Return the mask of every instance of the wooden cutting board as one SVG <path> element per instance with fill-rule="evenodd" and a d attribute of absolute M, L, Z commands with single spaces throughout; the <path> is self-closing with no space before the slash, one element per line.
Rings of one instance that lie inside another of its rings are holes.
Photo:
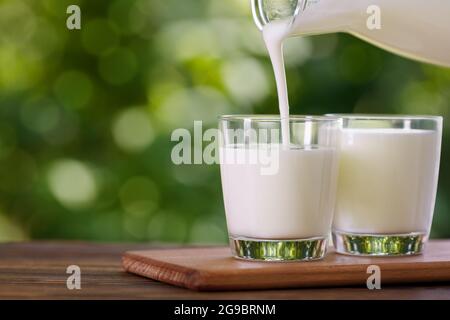
<path fill-rule="evenodd" d="M 229 247 L 184 248 L 126 252 L 122 257 L 123 265 L 126 271 L 149 278 L 178 286 L 196 290 L 238 290 L 330 286 L 346 286 L 350 285 L 365 286 L 368 277 L 367 268 L 371 265 L 379 265 L 381 272 L 381 286 L 387 284 L 421 282 L 450 281 L 450 240 L 437 240 L 428 242 L 422 255 L 401 257 L 356 257 L 337 254 L 331 248 L 324 260 L 309 262 L 265 262 L 243 261 L 232 258 Z"/>

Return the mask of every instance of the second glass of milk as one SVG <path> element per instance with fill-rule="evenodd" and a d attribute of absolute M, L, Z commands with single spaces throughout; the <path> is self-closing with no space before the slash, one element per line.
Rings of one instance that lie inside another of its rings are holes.
<path fill-rule="evenodd" d="M 272 261 L 321 259 L 325 254 L 331 229 L 336 191 L 338 162 L 337 137 L 340 120 L 326 117 L 294 116 L 282 121 L 279 116 L 270 116 L 245 115 L 241 116 L 223 116 L 220 120 L 220 164 L 223 193 L 229 237 L 233 255 L 237 258 Z M 282 131 L 289 132 L 289 136 L 282 135 Z"/>
<path fill-rule="evenodd" d="M 343 127 L 340 136 L 340 164 L 335 215 L 333 226 L 333 241 L 338 252 L 357 255 L 407 255 L 420 253 L 428 237 L 432 221 L 437 189 L 442 131 L 442 118 L 431 116 L 341 115 Z"/>

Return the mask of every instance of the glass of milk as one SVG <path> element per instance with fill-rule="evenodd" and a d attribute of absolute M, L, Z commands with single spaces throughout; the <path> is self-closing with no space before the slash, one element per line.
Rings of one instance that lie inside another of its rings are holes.
<path fill-rule="evenodd" d="M 340 161 L 335 215 L 333 225 L 333 241 L 338 252 L 346 254 L 384 256 L 417 254 L 421 252 L 428 237 L 432 221 L 437 189 L 442 133 L 442 117 L 424 116 L 338 115 L 343 119 L 340 137 Z"/>
<path fill-rule="evenodd" d="M 280 116 L 258 115 L 224 116 L 220 118 L 220 166 L 225 209 L 231 249 L 236 258 L 271 261 L 302 260 L 321 259 L 326 254 L 328 236 L 331 232 L 338 170 L 338 146 L 339 118 L 308 116 L 293 116 L 282 120 Z M 281 132 L 289 132 L 287 137 Z"/>

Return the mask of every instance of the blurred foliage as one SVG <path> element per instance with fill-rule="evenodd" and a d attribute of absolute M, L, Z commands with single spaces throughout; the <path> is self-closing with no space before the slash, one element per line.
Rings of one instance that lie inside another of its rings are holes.
<path fill-rule="evenodd" d="M 272 70 L 259 33 L 250 17 L 249 3 L 244 0 L 83 0 L 0 0 L 0 241 L 47 238 L 81 239 L 113 241 L 226 242 L 226 230 L 218 167 L 202 165 L 174 166 L 170 160 L 172 130 L 179 127 L 192 128 L 194 120 L 203 120 L 206 126 L 215 126 L 216 116 L 226 113 L 277 113 L 277 101 Z M 286 50 L 292 114 L 319 114 L 334 112 L 434 114 L 445 116 L 439 191 L 432 236 L 450 237 L 450 124 L 448 119 L 450 107 L 450 70 L 410 61 L 382 51 L 348 35 L 326 35 L 288 40 Z M 82 11 L 82 30 L 68 30 L 66 8 L 71 4 L 78 4 Z"/>

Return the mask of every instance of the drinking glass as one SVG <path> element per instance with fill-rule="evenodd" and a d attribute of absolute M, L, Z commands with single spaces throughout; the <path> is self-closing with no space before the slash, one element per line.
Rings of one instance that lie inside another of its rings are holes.
<path fill-rule="evenodd" d="M 337 135 L 340 120 L 336 118 L 309 116 L 292 116 L 288 119 L 282 119 L 278 116 L 262 115 L 232 115 L 221 117 L 219 121 L 220 133 L 220 164 L 223 194 L 231 250 L 235 258 L 272 261 L 299 260 L 312 260 L 322 258 L 326 253 L 328 235 L 330 234 L 335 198 L 338 162 Z"/>
<path fill-rule="evenodd" d="M 333 225 L 333 239 L 337 252 L 347 254 L 384 256 L 417 254 L 421 252 L 430 232 L 437 190 L 442 132 L 442 117 L 434 116 L 351 115 L 331 115 L 342 117 L 342 126 L 340 134 L 340 164 L 335 215 Z"/>

